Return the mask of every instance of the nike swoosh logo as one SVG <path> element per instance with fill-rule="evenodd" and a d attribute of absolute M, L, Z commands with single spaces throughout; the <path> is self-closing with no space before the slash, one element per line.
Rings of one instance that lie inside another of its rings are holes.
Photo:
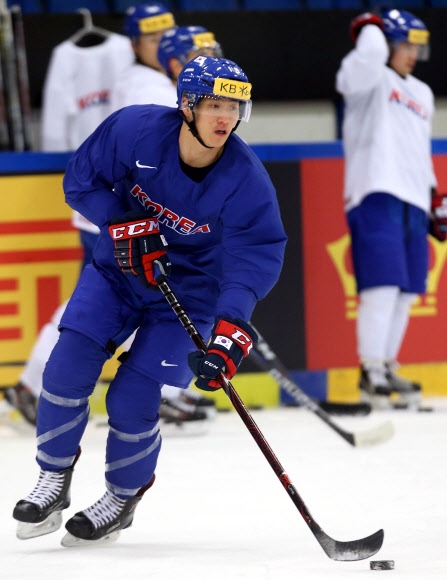
<path fill-rule="evenodd" d="M 136 161 L 136 166 L 139 168 L 146 168 L 153 169 L 157 169 L 157 167 L 153 166 L 146 165 L 140 164 L 139 160 Z"/>
<path fill-rule="evenodd" d="M 175 366 L 179 366 L 176 364 L 171 364 L 166 362 L 166 360 L 163 360 L 161 363 L 162 366 L 168 367 Z"/>

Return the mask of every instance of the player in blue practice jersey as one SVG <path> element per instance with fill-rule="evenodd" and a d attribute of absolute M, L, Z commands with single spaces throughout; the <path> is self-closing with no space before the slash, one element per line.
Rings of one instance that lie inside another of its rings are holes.
<path fill-rule="evenodd" d="M 279 278 L 286 240 L 274 189 L 266 171 L 249 147 L 233 133 L 241 120 L 248 121 L 251 112 L 250 85 L 244 72 L 234 62 L 200 55 L 185 65 L 178 80 L 178 110 L 156 105 L 129 106 L 108 117 L 74 154 L 63 181 L 67 203 L 101 229 L 92 264 L 85 268 L 63 316 L 60 337 L 46 366 L 37 419 L 37 461 L 41 469 L 38 483 L 32 492 L 15 506 L 13 517 L 19 521 L 17 535 L 24 539 L 56 531 L 62 525 L 61 511 L 69 506 L 72 471 L 80 453 L 80 442 L 88 420 L 88 400 L 104 364 L 119 344 L 138 328 L 127 359 L 123 362 L 109 388 L 106 401 L 110 424 L 106 454 L 106 493 L 98 502 L 69 518 L 62 544 L 68 546 L 110 540 L 132 523 L 135 505 L 153 482 L 161 441 L 158 420 L 161 386 L 166 383 L 186 388 L 195 373 L 198 387 L 208 391 L 218 388 L 215 379 L 222 371 L 231 379 L 256 337 L 248 322 L 257 301 L 264 298 Z M 195 352 L 193 343 L 156 285 L 156 272 L 164 273 L 201 333 L 211 339 L 206 353 Z"/>

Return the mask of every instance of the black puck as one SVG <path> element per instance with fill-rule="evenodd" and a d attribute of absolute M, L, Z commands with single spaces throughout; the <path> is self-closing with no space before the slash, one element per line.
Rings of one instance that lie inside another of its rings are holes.
<path fill-rule="evenodd" d="M 370 569 L 373 570 L 393 570 L 394 568 L 394 560 L 383 560 L 381 561 L 370 561 Z"/>

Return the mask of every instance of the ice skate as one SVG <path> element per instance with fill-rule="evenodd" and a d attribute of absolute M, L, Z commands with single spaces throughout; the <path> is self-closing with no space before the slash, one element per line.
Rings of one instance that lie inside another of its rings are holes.
<path fill-rule="evenodd" d="M 13 407 L 18 410 L 24 419 L 30 424 L 34 426 L 36 425 L 37 406 L 38 400 L 30 390 L 20 382 L 16 386 L 6 389 L 4 395 L 5 400 Z"/>
<path fill-rule="evenodd" d="M 22 414 L 8 402 L 6 400 L 4 396 L 0 396 L 0 434 L 11 433 L 11 434 L 27 436 L 35 436 L 35 426 L 24 420 Z"/>
<path fill-rule="evenodd" d="M 77 547 L 96 546 L 106 543 L 110 543 L 117 540 L 121 530 L 129 528 L 132 524 L 136 506 L 141 499 L 146 490 L 152 486 L 155 480 L 155 474 L 149 483 L 140 489 L 134 498 L 120 498 L 107 489 L 104 496 L 87 509 L 77 513 L 66 522 L 67 533 L 61 541 L 63 547 Z"/>
<path fill-rule="evenodd" d="M 368 367 L 362 365 L 359 385 L 362 401 L 370 403 L 373 409 L 388 409 L 391 407 L 390 398 L 392 391 L 390 386 L 386 378 L 384 366 L 381 370 L 380 368 Z"/>
<path fill-rule="evenodd" d="M 190 422 L 203 421 L 207 419 L 206 413 L 200 410 L 197 410 L 195 406 L 184 402 L 179 397 L 175 399 L 163 399 L 161 403 L 159 411 L 160 417 L 165 423 L 171 423 L 180 424 L 184 422 Z"/>
<path fill-rule="evenodd" d="M 386 376 L 393 394 L 394 392 L 398 397 L 394 404 L 401 408 L 414 407 L 418 407 L 421 402 L 421 391 L 422 389 L 420 384 L 403 378 L 401 377 L 395 372 L 399 365 L 396 363 L 389 362 L 385 363 L 386 369 Z"/>
<path fill-rule="evenodd" d="M 216 417 L 217 413 L 215 402 L 211 399 L 204 397 L 199 393 L 191 388 L 181 391 L 179 398 L 182 402 L 195 407 L 196 411 L 200 411 L 206 414 L 208 419 L 213 419 Z"/>
<path fill-rule="evenodd" d="M 41 469 L 38 481 L 33 491 L 24 499 L 19 501 L 16 505 L 13 512 L 13 518 L 19 521 L 16 534 L 19 539 L 28 539 L 52 533 L 58 530 L 62 524 L 62 511 L 70 506 L 70 489 L 73 470 L 80 454 L 79 450 L 73 464 L 70 468 L 58 472 L 48 471 Z"/>
<path fill-rule="evenodd" d="M 170 437 L 174 436 L 193 436 L 202 435 L 208 431 L 210 422 L 207 419 L 207 414 L 203 411 L 198 409 L 193 405 L 188 404 L 182 401 L 179 396 L 174 399 L 162 399 L 159 411 L 160 417 L 160 428 L 162 435 Z"/>

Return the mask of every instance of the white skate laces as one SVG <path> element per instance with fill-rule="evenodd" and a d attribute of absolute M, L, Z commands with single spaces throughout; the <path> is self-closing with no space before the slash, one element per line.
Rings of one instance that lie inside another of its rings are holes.
<path fill-rule="evenodd" d="M 100 499 L 91 506 L 83 511 L 83 512 L 93 524 L 95 530 L 109 523 L 118 518 L 123 508 L 126 503 L 126 499 L 121 499 L 108 490 L 107 490 L 102 498 Z"/>
<path fill-rule="evenodd" d="M 37 483 L 34 489 L 24 500 L 38 505 L 41 508 L 45 508 L 57 499 L 62 491 L 65 480 L 65 472 L 58 472 L 46 471 L 41 469 Z"/>
<path fill-rule="evenodd" d="M 388 381 L 386 375 L 387 371 L 386 367 L 384 363 L 380 361 L 362 361 L 362 367 L 366 373 L 368 378 L 371 385 L 380 386 L 388 386 Z"/>

